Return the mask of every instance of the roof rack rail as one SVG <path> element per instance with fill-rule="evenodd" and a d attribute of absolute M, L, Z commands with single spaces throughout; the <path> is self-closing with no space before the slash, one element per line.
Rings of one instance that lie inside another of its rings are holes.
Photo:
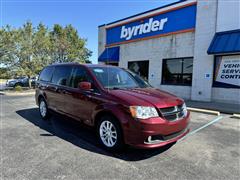
<path fill-rule="evenodd" d="M 80 64 L 77 62 L 57 62 L 50 64 L 53 65 L 61 65 L 59 64 L 63 65 L 61 64 L 67 64 L 65 65 L 70 64 Z"/>

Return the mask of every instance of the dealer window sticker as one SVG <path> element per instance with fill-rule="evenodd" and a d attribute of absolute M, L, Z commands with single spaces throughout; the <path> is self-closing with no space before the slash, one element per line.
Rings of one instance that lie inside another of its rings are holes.
<path fill-rule="evenodd" d="M 103 73 L 104 72 L 103 69 L 94 69 L 94 72 L 99 73 Z"/>

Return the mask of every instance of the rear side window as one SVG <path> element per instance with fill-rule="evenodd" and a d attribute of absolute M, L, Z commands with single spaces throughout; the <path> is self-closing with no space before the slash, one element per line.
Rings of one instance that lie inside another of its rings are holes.
<path fill-rule="evenodd" d="M 39 79 L 40 81 L 44 81 L 49 82 L 51 79 L 53 73 L 54 67 L 47 67 L 43 69 L 40 75 Z"/>
<path fill-rule="evenodd" d="M 71 66 L 59 66 L 55 67 L 55 68 L 52 79 L 52 83 L 57 84 L 55 85 L 59 85 L 68 86 L 69 84 L 69 78 L 71 74 L 72 68 Z"/>

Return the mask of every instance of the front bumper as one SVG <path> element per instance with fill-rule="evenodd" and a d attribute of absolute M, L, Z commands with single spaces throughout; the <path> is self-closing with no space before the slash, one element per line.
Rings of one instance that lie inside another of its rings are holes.
<path fill-rule="evenodd" d="M 125 135 L 124 135 L 126 143 L 137 148 L 155 148 L 163 146 L 177 141 L 189 133 L 190 129 L 189 131 L 188 125 L 190 120 L 190 113 L 188 112 L 186 117 L 176 121 L 172 121 L 172 122 L 159 117 L 157 118 L 152 118 L 144 120 L 132 120 L 130 126 L 129 124 L 129 128 L 125 131 Z M 155 137 L 155 139 L 150 140 L 152 139 L 150 138 Z M 159 138 L 157 137 L 163 137 L 161 138 L 157 139 Z"/>
<path fill-rule="evenodd" d="M 165 141 L 160 141 L 162 140 L 158 141 L 158 140 L 152 142 L 154 143 L 149 143 L 145 141 L 144 142 L 143 144 L 134 144 L 133 146 L 137 148 L 145 149 L 149 149 L 161 147 L 166 145 L 169 144 L 176 142 L 180 139 L 188 134 L 190 130 L 191 129 L 187 128 L 183 131 L 185 132 L 181 134 L 180 135 L 173 138 Z"/>

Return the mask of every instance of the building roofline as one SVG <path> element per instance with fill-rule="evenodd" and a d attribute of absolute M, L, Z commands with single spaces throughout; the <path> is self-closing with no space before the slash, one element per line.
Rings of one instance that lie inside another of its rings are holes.
<path fill-rule="evenodd" d="M 232 29 L 234 30 L 220 31 L 215 33 L 219 35 L 224 34 L 235 33 L 239 33 L 240 31 L 240 29 Z"/>
<path fill-rule="evenodd" d="M 140 13 L 130 16 L 127 17 L 122 19 L 118 20 L 105 24 L 100 25 L 98 26 L 99 28 L 105 26 L 107 26 L 113 24 L 129 19 L 142 15 L 148 13 L 158 10 L 174 5 L 179 4 L 177 3 L 181 3 L 186 1 L 188 0 L 178 0 L 180 1 L 175 2 L 162 6 L 161 6 L 157 8 L 152 9 L 144 12 Z"/>

